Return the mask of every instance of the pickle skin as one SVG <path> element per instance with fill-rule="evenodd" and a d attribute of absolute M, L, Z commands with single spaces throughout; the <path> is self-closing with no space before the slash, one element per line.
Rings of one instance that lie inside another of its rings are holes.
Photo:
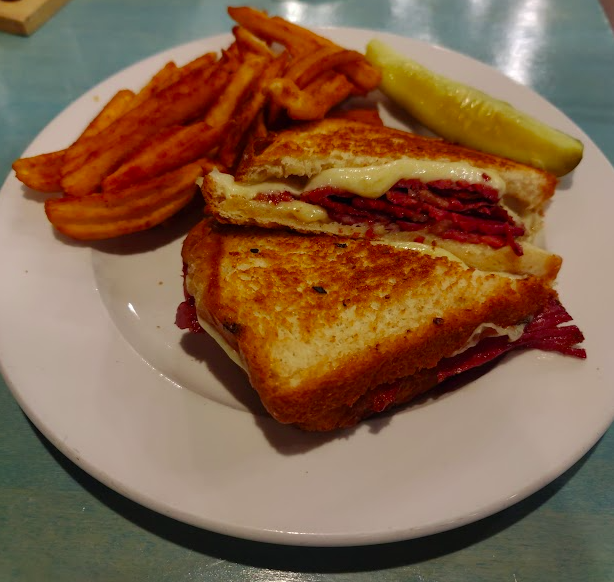
<path fill-rule="evenodd" d="M 538 120 L 506 103 L 470 86 L 437 74 L 409 58 L 405 57 L 375 38 L 367 44 L 366 58 L 371 64 L 381 69 L 382 75 L 380 90 L 409 113 L 415 119 L 425 127 L 447 140 L 478 150 L 508 158 L 549 172 L 559 177 L 571 172 L 581 161 L 583 154 L 583 145 L 581 141 Z"/>

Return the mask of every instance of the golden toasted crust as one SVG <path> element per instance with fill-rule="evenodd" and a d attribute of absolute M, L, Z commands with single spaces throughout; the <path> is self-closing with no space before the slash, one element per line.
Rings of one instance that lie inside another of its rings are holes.
<path fill-rule="evenodd" d="M 386 411 L 412 401 L 437 386 L 439 382 L 437 376 L 436 368 L 421 370 L 410 376 L 389 384 L 382 384 L 369 390 L 351 405 L 342 405 L 336 408 L 324 411 L 318 415 L 310 418 L 306 423 L 296 425 L 303 430 L 320 432 L 352 427 L 362 420 L 370 417 L 385 409 Z"/>
<path fill-rule="evenodd" d="M 554 175 L 511 160 L 495 156 L 453 144 L 440 139 L 425 137 L 395 129 L 352 121 L 335 119 L 326 119 L 321 121 L 305 124 L 255 141 L 246 152 L 236 173 L 236 179 L 243 182 L 256 183 L 272 178 L 285 178 L 289 176 L 312 176 L 327 168 L 345 166 L 359 167 L 383 163 L 403 157 L 449 161 L 466 161 L 479 168 L 496 170 L 507 183 L 507 196 L 517 200 L 524 210 L 540 211 L 545 203 L 554 193 L 557 181 Z"/>
<path fill-rule="evenodd" d="M 205 220 L 189 233 L 181 252 L 188 269 L 186 288 L 195 297 L 198 315 L 216 328 L 240 355 L 252 383 L 268 411 L 281 422 L 293 423 L 312 430 L 326 430 L 354 422 L 367 412 L 347 412 L 374 387 L 414 375 L 417 371 L 432 368 L 442 359 L 464 346 L 475 329 L 486 321 L 502 326 L 515 325 L 540 309 L 554 292 L 536 277 L 513 278 L 466 269 L 459 262 L 363 241 L 319 235 L 313 236 L 251 228 L 223 226 Z"/>

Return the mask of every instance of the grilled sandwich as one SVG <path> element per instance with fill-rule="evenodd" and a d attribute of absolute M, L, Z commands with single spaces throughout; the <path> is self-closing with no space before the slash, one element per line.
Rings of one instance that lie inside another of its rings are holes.
<path fill-rule="evenodd" d="M 424 244 L 444 249 L 460 258 L 468 265 L 482 270 L 535 275 L 549 281 L 554 281 L 561 265 L 561 258 L 538 245 L 545 207 L 555 191 L 556 177 L 543 171 L 509 160 L 475 151 L 445 142 L 386 127 L 339 119 L 325 119 L 269 135 L 250 144 L 234 176 L 213 170 L 203 181 L 202 190 L 209 211 L 221 222 L 270 228 L 286 228 L 305 233 L 325 233 L 354 238 Z"/>
<path fill-rule="evenodd" d="M 570 319 L 558 302 L 557 294 L 543 277 L 486 272 L 470 267 L 448 251 L 425 244 L 387 244 L 373 240 L 219 224 L 209 217 L 191 230 L 183 244 L 186 299 L 178 311 L 179 327 L 209 332 L 245 371 L 268 412 L 280 422 L 313 431 L 326 431 L 355 425 L 359 420 L 407 402 L 450 377 L 495 359 L 507 351 L 516 348 L 540 348 L 583 357 L 583 350 L 575 345 L 584 338 L 576 326 L 559 326 Z"/>

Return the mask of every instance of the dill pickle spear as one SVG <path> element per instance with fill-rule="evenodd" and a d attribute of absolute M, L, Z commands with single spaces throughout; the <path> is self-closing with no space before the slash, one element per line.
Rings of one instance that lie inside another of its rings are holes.
<path fill-rule="evenodd" d="M 562 176 L 573 170 L 582 159 L 584 145 L 580 141 L 518 110 L 508 103 L 497 99 L 475 88 L 440 75 L 398 53 L 381 41 L 374 39 L 367 44 L 366 59 L 383 72 L 380 90 L 428 129 L 447 140 L 478 150 L 504 157 L 545 170 L 557 176 Z"/>

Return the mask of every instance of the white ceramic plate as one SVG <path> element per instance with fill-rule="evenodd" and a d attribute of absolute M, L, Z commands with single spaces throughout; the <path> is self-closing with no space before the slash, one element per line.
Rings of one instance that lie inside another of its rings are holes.
<path fill-rule="evenodd" d="M 0 259 L 3 275 L 0 311 L 0 352 L 2 371 L 17 400 L 36 426 L 69 458 L 105 484 L 141 504 L 188 523 L 238 537 L 287 544 L 316 545 L 360 545 L 411 538 L 446 530 L 484 517 L 517 502 L 554 479 L 587 452 L 612 422 L 614 407 L 611 287 L 610 252 L 614 245 L 612 182 L 614 170 L 585 134 L 545 100 L 492 69 L 462 55 L 397 36 L 351 29 L 329 29 L 326 33 L 344 45 L 361 49 L 375 35 L 430 67 L 480 87 L 583 139 L 587 155 L 571 178 L 565 179 L 548 214 L 547 245 L 566 258 L 558 286 L 564 303 L 586 335 L 589 358 L 586 362 L 535 351 L 507 358 L 491 372 L 458 391 L 365 423 L 353 430 L 330 435 L 305 434 L 274 422 L 263 413 L 243 376 L 207 336 L 188 337 L 174 326 L 175 308 L 182 299 L 180 244 L 200 209 L 157 230 L 95 245 L 78 244 L 56 235 L 45 218 L 40 195 L 23 187 L 10 175 L 0 194 Z M 80 98 L 48 125 L 24 154 L 32 155 L 65 147 L 77 136 L 105 100 L 121 87 L 137 88 L 171 57 L 181 64 L 201 52 L 229 45 L 230 37 L 225 35 L 185 45 L 143 61 L 110 78 Z"/>

